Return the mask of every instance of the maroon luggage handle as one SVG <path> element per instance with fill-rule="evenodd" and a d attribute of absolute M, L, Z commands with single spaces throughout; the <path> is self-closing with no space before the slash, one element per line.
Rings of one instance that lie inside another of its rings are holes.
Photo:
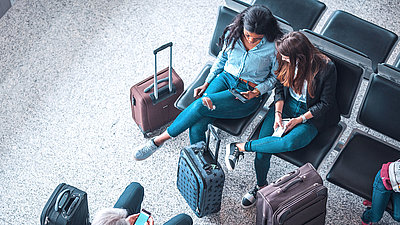
<path fill-rule="evenodd" d="M 169 85 L 169 90 L 170 94 L 173 90 L 172 85 L 172 42 L 170 42 L 168 43 L 163 45 L 153 51 L 153 52 L 155 56 L 155 66 L 154 83 L 149 86 L 146 88 L 144 90 L 145 93 L 149 91 L 151 88 L 155 87 L 154 90 L 154 95 L 155 99 L 158 99 L 158 83 L 164 82 L 164 81 L 168 80 L 169 82 L 168 87 Z M 170 58 L 169 73 L 168 78 L 165 78 L 158 81 L 157 78 L 157 53 L 167 48 L 170 47 Z"/>

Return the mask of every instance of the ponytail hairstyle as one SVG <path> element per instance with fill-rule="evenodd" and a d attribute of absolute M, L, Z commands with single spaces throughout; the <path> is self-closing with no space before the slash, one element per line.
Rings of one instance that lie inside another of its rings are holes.
<path fill-rule="evenodd" d="M 233 49 L 238 39 L 242 37 L 244 29 L 252 33 L 255 33 L 259 35 L 263 35 L 269 42 L 273 42 L 277 39 L 284 35 L 278 25 L 276 18 L 272 14 L 270 10 L 266 7 L 261 5 L 254 5 L 247 8 L 239 14 L 234 18 L 232 23 L 225 28 L 222 35 L 219 39 L 219 46 L 223 46 L 225 43 L 227 47 L 232 43 L 231 49 Z M 224 36 L 228 33 L 227 37 Z"/>
<path fill-rule="evenodd" d="M 314 87 L 313 81 L 316 74 L 320 71 L 324 69 L 329 61 L 329 58 L 320 52 L 308 39 L 305 35 L 296 31 L 285 35 L 275 43 L 277 51 L 277 60 L 279 65 L 275 73 L 278 79 L 284 86 L 292 88 L 297 94 L 301 94 L 304 82 L 306 80 L 308 84 L 307 89 L 308 94 L 312 97 L 314 97 L 315 85 Z M 289 57 L 290 63 L 282 60 L 282 55 Z M 295 78 L 296 65 L 297 67 L 297 74 Z"/>

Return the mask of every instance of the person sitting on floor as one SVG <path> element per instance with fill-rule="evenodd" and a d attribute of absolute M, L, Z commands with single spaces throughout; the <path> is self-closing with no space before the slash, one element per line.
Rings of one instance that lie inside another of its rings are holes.
<path fill-rule="evenodd" d="M 378 172 L 375 177 L 373 188 L 372 202 L 366 200 L 362 203 L 367 207 L 363 214 L 361 218 L 363 225 L 371 224 L 371 222 L 379 222 L 381 219 L 390 199 L 392 200 L 393 206 L 393 211 L 391 215 L 394 220 L 400 222 L 400 159 L 395 162 L 390 162 L 382 165 L 382 168 Z"/>
<path fill-rule="evenodd" d="M 233 171 L 240 156 L 245 152 L 256 152 L 255 165 L 257 185 L 244 196 L 241 203 L 244 208 L 248 208 L 252 206 L 256 203 L 256 192 L 262 187 L 267 185 L 267 176 L 270 166 L 270 159 L 273 153 L 277 153 L 297 150 L 309 144 L 323 128 L 329 126 L 339 123 L 340 116 L 336 100 L 336 83 L 337 79 L 336 68 L 334 64 L 330 59 L 315 48 L 305 35 L 299 32 L 293 32 L 286 35 L 275 43 L 278 52 L 277 57 L 279 66 L 276 72 L 279 81 L 276 85 L 275 94 L 275 105 L 269 110 L 261 128 L 258 139 L 244 143 L 232 143 L 227 145 L 225 161 L 228 169 Z M 271 136 L 278 127 L 284 128 L 284 133 L 282 137 Z M 284 127 L 282 118 L 288 118 L 290 119 Z"/>
<path fill-rule="evenodd" d="M 134 225 L 139 215 L 141 208 L 141 204 L 143 200 L 144 194 L 144 189 L 139 183 L 133 182 L 129 185 L 128 185 L 117 201 L 113 208 L 107 208 L 100 210 L 95 216 L 92 225 Z M 193 224 L 192 218 L 188 215 L 184 214 L 179 214 L 168 221 L 163 225 L 189 225 Z M 147 220 L 147 225 L 154 225 L 154 219 L 150 216 L 148 222 Z"/>

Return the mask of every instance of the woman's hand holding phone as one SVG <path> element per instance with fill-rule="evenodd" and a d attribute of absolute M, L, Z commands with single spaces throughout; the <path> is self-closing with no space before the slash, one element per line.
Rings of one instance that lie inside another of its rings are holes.
<path fill-rule="evenodd" d="M 240 92 L 240 93 L 242 96 L 249 100 L 253 98 L 258 96 L 259 94 L 260 93 L 256 90 L 252 90 L 254 91 Z"/>
<path fill-rule="evenodd" d="M 201 97 L 202 96 L 209 85 L 208 83 L 204 83 L 204 84 L 194 89 L 194 98 L 197 99 Z"/>

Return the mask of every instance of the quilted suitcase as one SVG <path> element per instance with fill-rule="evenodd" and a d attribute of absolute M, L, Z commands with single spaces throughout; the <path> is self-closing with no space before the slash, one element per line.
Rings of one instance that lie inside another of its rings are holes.
<path fill-rule="evenodd" d="M 53 192 L 42 211 L 40 222 L 41 225 L 89 225 L 89 215 L 87 195 L 85 192 L 67 184 L 61 182 L 56 188 Z"/>
<path fill-rule="evenodd" d="M 282 177 L 273 183 L 263 188 L 257 192 L 257 205 L 256 224 L 259 225 L 301 225 L 305 224 L 310 225 L 321 225 L 325 224 L 326 207 L 327 197 L 327 188 L 323 185 L 321 177 L 309 162 L 298 169 Z"/>
<path fill-rule="evenodd" d="M 224 184 L 225 176 L 224 172 L 218 162 L 218 156 L 220 140 L 211 126 L 209 126 L 206 143 L 203 141 L 187 147 L 181 150 L 178 166 L 177 179 L 177 185 L 178 189 L 191 208 L 198 217 L 202 217 L 209 214 L 217 212 L 220 210 L 221 206 L 222 193 Z M 217 141 L 215 152 L 215 157 L 209 149 L 210 136 L 210 132 L 214 135 Z"/>
<path fill-rule="evenodd" d="M 155 60 L 155 74 L 145 79 L 131 87 L 130 92 L 130 96 L 132 115 L 133 118 L 146 137 L 149 132 L 156 130 L 176 118 L 176 116 L 181 112 L 173 106 L 176 100 L 184 90 L 184 85 L 182 80 L 172 67 L 172 41 L 154 50 Z M 157 53 L 167 48 L 170 47 L 170 66 L 158 72 L 157 71 Z"/>

